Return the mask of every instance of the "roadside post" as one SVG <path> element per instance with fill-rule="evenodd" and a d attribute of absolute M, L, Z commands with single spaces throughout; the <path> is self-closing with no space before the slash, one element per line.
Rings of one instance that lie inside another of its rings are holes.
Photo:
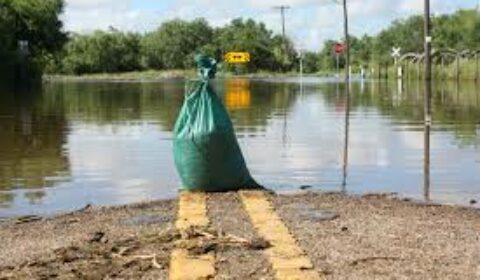
<path fill-rule="evenodd" d="M 28 65 L 29 47 L 29 41 L 25 40 L 19 40 L 18 42 L 18 46 L 20 66 L 20 81 L 22 81 L 23 82 L 27 80 L 28 72 L 28 68 L 27 70 Z"/>
<path fill-rule="evenodd" d="M 345 44 L 340 43 L 336 43 L 334 47 L 334 51 L 336 58 L 337 77 L 338 79 L 340 76 L 340 70 L 339 59 L 341 54 L 344 53 L 345 49 Z"/>
<path fill-rule="evenodd" d="M 304 55 L 302 50 L 301 49 L 298 53 L 299 65 L 300 76 L 303 76 L 303 63 Z"/>
<path fill-rule="evenodd" d="M 401 48 L 399 47 L 392 47 L 391 54 L 391 55 L 394 59 L 394 64 L 397 71 L 397 79 L 402 79 L 403 73 L 402 67 L 400 66 L 398 66 L 398 60 L 401 55 Z"/>

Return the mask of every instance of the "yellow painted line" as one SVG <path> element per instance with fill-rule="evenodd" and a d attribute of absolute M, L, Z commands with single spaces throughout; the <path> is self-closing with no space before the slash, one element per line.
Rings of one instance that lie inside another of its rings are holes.
<path fill-rule="evenodd" d="M 271 243 L 272 247 L 268 248 L 265 252 L 270 262 L 275 273 L 276 278 L 282 280 L 292 280 L 297 279 L 301 280 L 314 279 L 324 279 L 314 270 L 310 259 L 305 254 L 301 248 L 297 245 L 295 240 L 289 232 L 287 227 L 276 213 L 265 195 L 262 191 L 242 191 L 240 194 L 244 207 L 260 236 Z"/>
<path fill-rule="evenodd" d="M 207 214 L 207 209 L 206 204 L 207 198 L 205 193 L 197 192 L 182 192 L 179 199 L 178 212 L 177 219 L 175 225 L 178 230 L 185 230 L 191 227 L 204 227 L 208 226 L 209 222 Z"/>
<path fill-rule="evenodd" d="M 170 271 L 170 279 L 175 280 L 188 280 L 207 279 L 211 279 L 215 274 L 215 268 L 214 266 L 215 258 L 213 254 L 209 254 L 198 256 L 190 256 L 187 249 L 174 249 L 171 256 Z"/>
<path fill-rule="evenodd" d="M 208 254 L 195 256 L 189 255 L 188 250 L 177 248 L 172 251 L 170 263 L 170 274 L 169 278 L 172 280 L 178 280 L 211 279 L 215 274 L 215 257 L 212 252 Z M 179 199 L 177 219 L 175 225 L 178 230 L 185 230 L 191 227 L 206 227 L 209 223 L 206 204 L 207 198 L 205 193 L 193 192 L 182 192 Z"/>

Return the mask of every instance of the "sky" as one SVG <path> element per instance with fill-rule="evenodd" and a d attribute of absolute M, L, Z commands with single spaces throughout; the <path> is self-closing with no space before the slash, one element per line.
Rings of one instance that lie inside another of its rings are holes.
<path fill-rule="evenodd" d="M 66 0 L 66 6 L 63 18 L 66 30 L 81 33 L 87 33 L 97 29 L 105 30 L 111 27 L 121 30 L 128 31 L 147 32 L 153 30 L 165 21 L 177 18 L 189 20 L 200 17 L 206 18 L 212 26 L 221 26 L 238 17 L 249 18 L 264 22 L 268 28 L 277 33 L 281 33 L 281 19 L 279 11 L 272 7 L 285 4 L 291 8 L 286 13 L 286 33 L 295 42 L 297 49 L 316 50 L 322 47 L 324 40 L 341 38 L 343 31 L 343 16 L 341 6 L 333 0 L 187 0 Z M 423 0 L 347 0 L 349 4 L 350 33 L 354 35 L 374 34 L 387 26 L 392 20 L 423 12 Z M 480 0 L 431 0 L 432 14 L 451 13 L 462 8 L 476 8 Z"/>

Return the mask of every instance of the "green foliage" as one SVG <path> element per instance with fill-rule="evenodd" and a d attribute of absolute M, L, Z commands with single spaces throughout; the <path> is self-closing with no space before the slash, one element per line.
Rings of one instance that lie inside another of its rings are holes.
<path fill-rule="evenodd" d="M 319 71 L 320 69 L 320 55 L 314 52 L 306 52 L 304 53 L 303 54 L 303 71 L 306 73 L 314 73 Z"/>
<path fill-rule="evenodd" d="M 374 51 L 372 57 L 376 62 L 385 63 L 391 60 L 390 52 L 392 47 L 396 46 L 401 48 L 403 53 L 412 52 L 419 52 L 423 50 L 424 46 L 423 16 L 413 16 L 405 20 L 394 21 L 391 26 L 378 34 L 374 39 L 373 46 Z"/>
<path fill-rule="evenodd" d="M 396 20 L 389 26 L 374 36 L 365 35 L 359 38 L 351 36 L 350 39 L 351 44 L 350 48 L 352 59 L 352 65 L 355 67 L 368 64 L 387 64 L 392 62 L 391 53 L 391 47 L 401 47 L 403 53 L 411 52 L 420 53 L 424 51 L 424 45 L 423 16 L 415 15 L 402 20 Z M 448 15 L 437 16 L 432 18 L 433 32 L 433 48 L 439 50 L 452 49 L 458 51 L 469 49 L 474 50 L 480 49 L 480 15 L 476 10 L 460 10 L 455 13 Z M 319 53 L 320 57 L 320 68 L 332 70 L 335 69 L 335 59 L 332 51 L 333 49 L 334 41 L 327 41 L 322 49 Z M 339 61 L 342 68 L 344 64 L 343 58 Z"/>
<path fill-rule="evenodd" d="M 213 39 L 213 30 L 204 19 L 199 19 L 189 22 L 177 19 L 162 24 L 156 31 L 149 33 L 141 39 L 142 51 L 144 57 L 143 62 L 145 67 L 156 69 L 179 69 L 188 68 L 193 66 L 193 56 L 204 47 L 210 52 L 216 50 L 208 45 Z"/>
<path fill-rule="evenodd" d="M 475 10 L 461 10 L 456 13 L 451 15 L 444 15 L 433 19 L 436 26 L 434 30 L 434 45 L 444 49 L 449 48 L 457 50 L 471 49 L 475 49 L 479 48 L 480 38 L 478 31 L 480 27 L 480 14 Z"/>
<path fill-rule="evenodd" d="M 251 62 L 249 65 L 250 70 L 257 69 L 267 69 L 271 68 L 274 58 L 274 57 L 271 47 L 271 31 L 267 30 L 263 23 L 257 23 L 250 19 L 250 20 L 245 21 L 241 19 L 235 19 L 230 24 L 219 30 L 216 40 L 216 45 L 220 48 L 222 53 L 243 51 L 249 52 L 251 57 Z"/>
<path fill-rule="evenodd" d="M 246 71 L 268 70 L 273 71 L 289 71 L 298 65 L 297 56 L 293 43 L 289 40 L 280 36 L 273 36 L 272 31 L 268 30 L 263 23 L 258 23 L 251 19 L 246 20 L 236 19 L 226 26 L 215 29 L 211 27 L 205 19 L 198 19 L 191 21 L 176 19 L 164 23 L 156 30 L 144 35 L 123 33 L 115 30 L 108 32 L 98 31 L 92 34 L 84 35 L 74 35 L 66 46 L 59 66 L 50 68 L 51 72 L 62 72 L 70 74 L 96 73 L 100 72 L 111 73 L 149 69 L 189 69 L 194 67 L 193 57 L 197 53 L 202 53 L 213 57 L 222 62 L 225 53 L 233 51 L 249 52 L 251 56 L 251 62 L 243 66 L 235 66 L 225 65 L 224 69 L 231 70 L 238 70 L 242 68 Z"/>
<path fill-rule="evenodd" d="M 3 62 L 0 71 L 4 71 L 15 72 L 18 64 L 18 40 L 26 40 L 29 44 L 29 63 L 32 68 L 40 73 L 51 56 L 56 52 L 61 49 L 67 38 L 65 33 L 62 30 L 62 23 L 58 17 L 63 12 L 64 0 L 0 0 L 0 58 Z"/>
<path fill-rule="evenodd" d="M 34 55 L 48 53 L 53 53 L 62 47 L 66 40 L 65 34 L 61 31 L 63 25 L 58 16 L 63 12 L 64 0 L 10 0 L 11 11 L 16 18 L 15 35 L 17 39 L 28 40 L 30 45 L 30 50 Z"/>
<path fill-rule="evenodd" d="M 320 69 L 335 69 L 336 67 L 336 59 L 334 51 L 334 47 L 336 42 L 332 40 L 327 40 L 324 45 L 323 49 L 321 50 L 319 54 L 320 58 Z M 340 66 L 343 66 L 344 62 L 343 57 L 342 57 L 340 62 Z"/>
<path fill-rule="evenodd" d="M 235 19 L 228 25 L 220 29 L 215 41 L 222 53 L 241 51 L 250 53 L 251 57 L 251 61 L 247 66 L 248 71 L 265 70 L 280 70 L 285 71 L 291 69 L 295 62 L 295 51 L 292 42 L 287 39 L 280 36 L 273 36 L 272 31 L 268 30 L 263 23 L 258 23 L 251 19 L 246 20 L 240 19 Z"/>
<path fill-rule="evenodd" d="M 296 66 L 298 58 L 297 55 L 297 51 L 296 51 L 292 41 L 287 38 L 282 37 L 277 35 L 273 39 L 273 50 L 275 62 L 269 70 L 274 71 L 280 71 L 285 72 L 291 70 Z"/>
<path fill-rule="evenodd" d="M 75 35 L 66 46 L 61 68 L 65 73 L 74 74 L 79 74 L 97 72 L 107 72 L 105 73 L 133 71 L 140 68 L 140 36 L 132 33 L 124 33 L 114 30 L 108 32 L 98 31 L 90 35 Z"/>
<path fill-rule="evenodd" d="M 245 65 L 224 65 L 223 69 L 239 71 L 290 71 L 298 67 L 297 53 L 292 42 L 287 38 L 275 34 L 262 23 L 249 19 L 235 19 L 225 26 L 217 28 L 212 28 L 204 18 L 191 21 L 176 19 L 164 23 L 156 30 L 143 35 L 120 32 L 113 29 L 109 31 L 99 31 L 86 35 L 73 35 L 68 38 L 62 30 L 62 23 L 59 18 L 64 6 L 64 0 L 0 0 L 0 75 L 6 77 L 5 73 L 17 73 L 19 63 L 18 40 L 29 40 L 29 64 L 31 69 L 44 70 L 53 73 L 61 72 L 70 74 L 123 72 L 150 69 L 186 69 L 193 68 L 193 56 L 199 52 L 215 57 L 218 61 L 222 61 L 225 53 L 232 51 L 245 51 L 251 53 L 251 62 Z M 391 62 L 390 51 L 393 46 L 401 47 L 403 52 L 423 52 L 423 16 L 416 15 L 405 19 L 395 21 L 389 26 L 374 36 L 350 37 L 350 49 L 353 67 L 371 65 L 387 64 Z M 434 49 L 477 50 L 480 44 L 480 14 L 475 10 L 460 10 L 452 14 L 433 17 L 433 45 Z M 304 70 L 308 73 L 335 70 L 336 60 L 333 51 L 335 41 L 327 40 L 320 51 L 306 53 L 304 59 Z M 339 60 L 339 65 L 343 68 L 345 62 L 342 55 Z"/>

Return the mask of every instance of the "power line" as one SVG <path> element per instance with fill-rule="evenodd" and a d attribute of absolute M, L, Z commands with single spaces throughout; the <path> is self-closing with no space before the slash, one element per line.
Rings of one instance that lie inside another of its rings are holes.
<path fill-rule="evenodd" d="M 282 35 L 284 39 L 286 35 L 285 32 L 285 11 L 291 8 L 289 6 L 281 5 L 280 6 L 276 6 L 272 8 L 277 9 L 279 10 L 281 14 L 282 26 Z"/>

